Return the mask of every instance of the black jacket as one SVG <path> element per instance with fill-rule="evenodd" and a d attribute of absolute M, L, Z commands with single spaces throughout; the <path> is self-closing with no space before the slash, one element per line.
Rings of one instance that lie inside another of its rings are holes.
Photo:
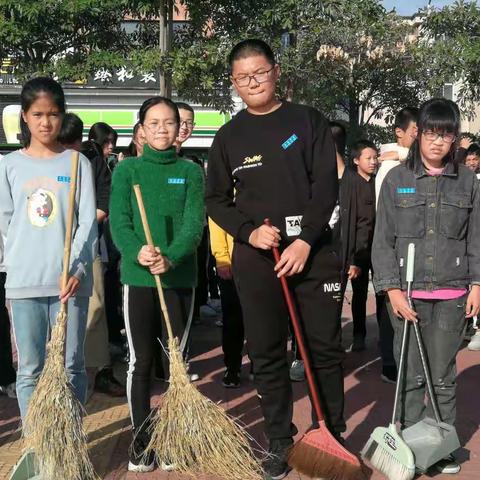
<path fill-rule="evenodd" d="M 328 123 L 321 113 L 310 107 L 285 102 L 275 111 L 266 115 L 254 115 L 245 110 L 238 114 L 217 133 L 209 153 L 206 200 L 209 216 L 238 241 L 247 243 L 251 232 L 262 224 L 266 216 L 280 229 L 283 240 L 287 243 L 299 238 L 314 246 L 330 229 L 328 224 L 337 200 L 338 186 L 335 150 Z"/>
<path fill-rule="evenodd" d="M 359 191 L 359 176 L 353 169 L 346 167 L 340 182 L 339 198 L 340 212 L 340 233 L 343 271 L 345 272 L 351 265 L 362 266 L 368 265 L 370 261 L 370 240 L 372 236 L 374 224 L 374 219 L 366 213 L 366 209 L 359 205 L 360 198 Z"/>

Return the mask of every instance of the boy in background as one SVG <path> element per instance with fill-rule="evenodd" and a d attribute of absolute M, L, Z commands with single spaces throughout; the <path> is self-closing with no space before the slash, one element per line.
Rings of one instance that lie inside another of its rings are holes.
<path fill-rule="evenodd" d="M 466 154 L 465 165 L 475 173 L 480 180 L 480 145 L 476 143 L 472 143 L 467 149 Z"/>
<path fill-rule="evenodd" d="M 371 250 L 375 218 L 375 189 L 374 176 L 377 166 L 378 151 L 376 145 L 367 140 L 359 140 L 351 149 L 352 162 L 356 168 L 356 175 L 355 179 L 357 186 L 356 190 L 358 215 L 364 224 L 363 228 L 358 229 L 361 236 L 357 235 L 357 251 L 360 247 L 361 254 L 356 256 L 356 266 L 359 270 L 358 275 L 351 279 L 353 292 L 352 301 L 353 327 L 353 338 L 352 351 L 360 351 L 365 349 L 366 325 L 366 305 L 368 292 L 369 274 L 371 267 Z"/>
<path fill-rule="evenodd" d="M 380 189 L 383 181 L 387 173 L 393 168 L 406 160 L 410 148 L 417 136 L 418 131 L 417 127 L 418 109 L 413 107 L 407 107 L 400 110 L 395 116 L 394 131 L 396 139 L 396 143 L 386 144 L 382 145 L 380 149 L 380 154 L 379 161 L 381 164 L 376 176 L 375 183 L 375 190 L 376 198 L 379 199 Z"/>

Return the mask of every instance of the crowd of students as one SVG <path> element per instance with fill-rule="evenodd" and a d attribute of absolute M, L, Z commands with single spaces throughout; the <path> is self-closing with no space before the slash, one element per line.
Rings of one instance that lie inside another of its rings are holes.
<path fill-rule="evenodd" d="M 403 321 L 419 321 L 423 332 L 443 421 L 455 423 L 455 358 L 465 334 L 468 318 L 476 318 L 480 309 L 480 201 L 479 192 L 480 146 L 461 136 L 459 109 L 452 101 L 436 98 L 417 108 L 405 108 L 396 115 L 394 127 L 396 142 L 379 147 L 366 138 L 354 142 L 346 153 L 347 131 L 341 122 L 330 122 L 316 109 L 279 100 L 275 92 L 281 70 L 270 47 L 261 40 L 246 40 L 234 46 L 228 59 L 232 84 L 247 107 L 219 130 L 210 149 L 207 173 L 199 160 L 181 149 L 195 127 L 193 108 L 160 96 L 144 101 L 126 154 L 114 154 L 118 134 L 107 124 L 95 123 L 83 143 L 83 124 L 77 116 L 65 112 L 65 98 L 59 83 L 41 76 L 25 83 L 21 95 L 22 148 L 0 160 L 0 231 L 5 242 L 1 274 L 0 391 L 18 398 L 22 419 L 44 363 L 46 342 L 61 302 L 69 302 L 69 325 L 66 343 L 66 368 L 75 394 L 84 403 L 94 389 L 115 396 L 128 396 L 134 439 L 128 470 L 145 473 L 154 469 L 153 456 L 143 454 L 149 441 L 148 424 L 152 373 L 168 382 L 169 370 L 166 332 L 152 275 L 160 273 L 174 333 L 188 362 L 192 322 L 209 299 L 209 280 L 216 279 L 210 297 L 220 296 L 225 373 L 222 382 L 228 388 L 239 387 L 244 343 L 251 362 L 253 382 L 258 393 L 270 454 L 263 463 L 267 479 L 279 480 L 288 474 L 286 456 L 297 430 L 293 422 L 292 381 L 303 379 L 303 360 L 297 352 L 289 364 L 286 347 L 292 332 L 278 277 L 286 276 L 296 301 L 329 429 L 340 442 L 345 431 L 341 312 L 348 281 L 352 289 L 353 341 L 349 350 L 356 352 L 366 349 L 366 306 L 371 276 L 374 282 L 383 380 L 395 384 Z M 424 402 L 425 381 L 416 349 L 409 350 L 406 378 L 402 387 L 401 428 L 411 426 L 430 411 Z M 67 288 L 59 290 L 71 156 L 73 150 L 81 152 L 71 267 Z M 405 299 L 406 248 L 413 241 L 417 250 L 412 310 Z M 148 247 L 133 189 L 134 184 L 140 184 L 155 245 Z M 113 376 L 113 359 L 129 357 L 126 388 Z M 18 357 L 17 374 L 12 365 L 9 316 L 4 304 L 8 298 Z M 438 463 L 438 471 L 456 474 L 460 468 L 451 456 Z M 474 332 L 468 348 L 480 351 L 480 335 Z M 281 261 L 274 262 L 272 247 L 280 247 Z M 312 412 L 312 427 L 318 423 Z"/>

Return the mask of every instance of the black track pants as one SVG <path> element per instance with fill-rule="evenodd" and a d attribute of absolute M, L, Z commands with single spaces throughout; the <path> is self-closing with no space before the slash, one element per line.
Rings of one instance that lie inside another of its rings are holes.
<path fill-rule="evenodd" d="M 239 373 L 241 368 L 242 357 L 242 353 L 244 342 L 244 328 L 242 315 L 242 311 L 235 285 L 233 280 L 226 280 L 219 278 L 220 298 L 221 298 L 223 327 L 222 328 L 222 347 L 224 355 L 224 362 L 227 370 Z"/>
<path fill-rule="evenodd" d="M 168 337 L 163 318 L 156 288 L 131 286 L 125 285 L 124 290 L 124 307 L 125 323 L 130 353 L 129 369 L 127 375 L 127 396 L 134 430 L 139 430 L 150 413 L 150 393 L 151 371 L 154 355 L 154 345 L 157 340 L 157 323 L 162 322 L 161 341 L 165 349 L 168 347 Z M 193 289 L 165 289 L 164 293 L 174 336 L 181 341 L 191 309 Z M 167 355 L 163 351 L 163 367 L 166 379 L 169 379 L 169 363 Z"/>
<path fill-rule="evenodd" d="M 244 244 L 236 243 L 233 255 L 233 270 L 242 307 L 249 356 L 252 360 L 256 387 L 259 395 L 267 436 L 271 440 L 291 437 L 297 432 L 292 422 L 293 407 L 291 386 L 287 361 L 287 342 L 289 330 L 289 319 L 279 280 L 274 272 L 274 262 L 272 253 L 258 250 Z M 289 281 L 291 290 L 294 295 L 319 389 L 327 424 L 336 435 L 346 430 L 343 417 L 344 393 L 342 362 L 345 355 L 341 343 L 341 293 L 340 262 L 337 255 L 327 246 L 318 251 L 312 252 L 304 271 Z"/>

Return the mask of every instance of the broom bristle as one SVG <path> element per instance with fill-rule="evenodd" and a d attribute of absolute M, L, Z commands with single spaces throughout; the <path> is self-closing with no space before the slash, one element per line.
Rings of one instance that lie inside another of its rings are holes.
<path fill-rule="evenodd" d="M 410 480 L 414 478 L 415 474 L 415 468 L 410 468 L 403 464 L 397 459 L 387 450 L 381 446 L 378 442 L 371 440 L 369 445 L 367 445 L 365 449 L 364 458 L 369 460 L 372 465 L 376 469 L 385 475 L 390 480 Z"/>
<path fill-rule="evenodd" d="M 56 324 L 52 330 L 51 338 L 47 348 L 47 355 L 44 367 L 38 383 L 31 398 L 23 428 L 26 448 L 34 451 L 36 463 L 41 478 L 52 480 L 91 480 L 98 479 L 88 456 L 87 441 L 82 422 L 83 407 L 72 392 L 65 369 L 63 352 L 65 340 L 66 324 L 67 319 L 65 313 L 61 312 L 57 317 Z"/>
<path fill-rule="evenodd" d="M 176 339 L 169 342 L 170 370 L 170 385 L 164 396 L 162 406 L 155 413 L 152 419 L 150 428 L 152 435 L 147 451 L 153 450 L 158 462 L 172 464 L 177 472 L 189 475 L 197 478 L 201 475 L 220 477 L 229 479 L 262 480 L 262 470 L 259 462 L 255 457 L 247 436 L 243 429 L 219 406 L 200 393 L 196 387 L 191 383 Z"/>
<path fill-rule="evenodd" d="M 312 478 L 319 478 L 331 480 L 363 480 L 367 478 L 365 468 L 355 456 L 338 443 L 325 426 L 324 428 L 310 431 L 299 441 L 293 446 L 288 455 L 288 463 L 299 472 L 304 474 Z"/>

